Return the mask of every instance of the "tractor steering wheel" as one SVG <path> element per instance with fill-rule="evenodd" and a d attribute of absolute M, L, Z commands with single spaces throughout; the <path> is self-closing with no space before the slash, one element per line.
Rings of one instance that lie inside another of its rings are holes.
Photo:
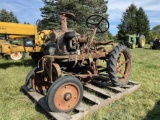
<path fill-rule="evenodd" d="M 102 33 L 106 32 L 109 28 L 109 23 L 107 19 L 99 15 L 92 15 L 88 17 L 86 21 L 86 24 L 88 28 L 95 28 L 96 26 L 97 30 L 97 33 Z"/>

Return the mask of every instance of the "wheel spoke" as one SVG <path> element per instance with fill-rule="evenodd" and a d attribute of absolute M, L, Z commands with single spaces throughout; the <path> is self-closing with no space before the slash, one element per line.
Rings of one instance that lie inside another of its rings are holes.
<path fill-rule="evenodd" d="M 122 73 L 121 69 L 119 72 L 122 76 L 123 77 L 124 77 L 124 73 Z"/>
<path fill-rule="evenodd" d="M 91 27 L 91 25 L 94 25 L 92 26 L 99 29 L 100 30 L 96 32 L 99 33 L 103 33 L 107 31 L 109 27 L 109 23 L 107 19 L 102 16 L 98 15 L 92 15 L 88 17 L 86 21 L 86 25 L 89 27 Z M 102 23 L 104 23 L 107 24 L 104 30 L 100 27 L 103 27 L 100 25 L 105 25 Z M 92 21 L 94 22 L 94 19 L 96 23 L 91 23 L 93 22 Z M 104 21 L 105 22 L 103 22 L 103 21 Z M 107 27 L 107 28 L 106 29 L 106 27 Z"/>
<path fill-rule="evenodd" d="M 121 62 L 121 67 L 124 63 L 125 64 L 129 62 L 129 59 L 128 59 L 125 61 Z"/>
<path fill-rule="evenodd" d="M 98 27 L 101 22 L 102 22 L 103 18 L 98 22 L 97 27 Z"/>
<path fill-rule="evenodd" d="M 102 31 L 100 27 L 96 27 L 100 30 L 101 33 Z"/>
<path fill-rule="evenodd" d="M 132 68 L 131 64 L 132 66 L 131 56 L 129 51 L 127 47 L 123 45 L 119 44 L 121 45 L 116 46 L 112 51 L 109 57 L 108 67 L 111 72 L 109 70 L 109 76 L 113 84 L 116 85 L 122 86 L 127 84 L 128 83 L 131 72 L 131 66 Z M 115 62 L 116 59 L 116 64 Z"/>
<path fill-rule="evenodd" d="M 120 53 L 117 59 L 118 62 L 120 58 L 122 54 L 122 53 Z"/>

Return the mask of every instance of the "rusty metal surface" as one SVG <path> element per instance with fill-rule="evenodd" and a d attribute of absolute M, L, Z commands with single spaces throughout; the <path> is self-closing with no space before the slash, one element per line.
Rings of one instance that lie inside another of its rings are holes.
<path fill-rule="evenodd" d="M 98 47 L 101 45 L 112 45 L 113 41 L 112 40 L 104 41 L 96 41 L 96 37 L 95 36 L 97 32 L 97 29 L 100 29 L 103 34 L 102 28 L 101 30 L 99 26 L 102 21 L 102 19 L 105 19 L 108 23 L 107 19 L 103 18 L 103 17 L 98 15 L 97 17 L 100 17 L 101 19 L 96 25 L 89 22 L 88 24 L 95 25 L 94 29 L 92 29 L 93 34 L 92 35 L 89 42 L 87 35 L 85 34 L 80 35 L 80 34 L 73 30 L 72 31 L 68 31 L 67 24 L 67 18 L 69 18 L 73 20 L 77 20 L 74 14 L 72 13 L 64 12 L 60 12 L 59 15 L 61 23 L 61 30 L 60 35 L 56 35 L 56 31 L 52 36 L 51 34 L 51 41 L 56 43 L 54 44 L 56 44 L 55 50 L 53 55 L 47 55 L 43 56 L 41 64 L 42 67 L 40 71 L 36 72 L 42 74 L 47 74 L 50 82 L 52 83 L 57 78 L 62 75 L 68 76 L 69 75 L 78 77 L 84 84 L 92 81 L 93 76 L 97 76 L 99 72 L 97 66 L 99 65 L 98 63 L 98 59 L 100 59 L 106 61 L 107 58 L 111 50 L 106 49 L 106 47 Z M 120 71 L 122 70 L 117 69 Z M 54 41 L 58 40 L 57 41 L 57 42 Z M 103 70 L 106 71 L 106 69 Z M 53 77 L 56 76 L 55 78 Z"/>
<path fill-rule="evenodd" d="M 59 15 L 62 15 L 69 18 L 74 20 L 75 16 L 73 13 L 65 12 L 60 12 Z"/>
<path fill-rule="evenodd" d="M 75 20 L 75 16 L 71 13 L 62 12 L 59 14 L 61 21 L 61 31 L 57 38 L 55 32 L 51 38 L 51 43 L 46 50 L 46 55 L 42 57 L 41 61 L 39 61 L 39 69 L 36 73 L 32 80 L 32 85 L 33 89 L 40 93 L 47 93 L 48 89 L 49 89 L 51 84 L 59 78 L 63 76 L 74 76 L 79 79 L 86 89 L 93 91 L 101 95 L 100 96 L 96 96 L 92 94 L 85 90 L 84 93 L 84 101 L 86 99 L 95 105 L 103 103 L 105 99 L 112 97 L 115 93 L 105 92 L 102 88 L 97 89 L 98 86 L 93 87 L 94 84 L 88 87 L 87 85 L 94 82 L 100 82 L 93 79 L 98 76 L 100 72 L 106 72 L 110 73 L 108 67 L 110 65 L 103 67 L 99 65 L 99 60 L 102 60 L 108 64 L 111 59 L 109 54 L 113 51 L 117 51 L 114 55 L 119 57 L 112 58 L 116 61 L 111 61 L 110 64 L 115 63 L 114 67 L 116 74 L 113 78 L 109 76 L 111 82 L 115 77 L 120 77 L 120 82 L 127 81 L 124 85 L 128 82 L 129 79 L 126 80 L 130 74 L 129 73 L 131 69 L 131 62 L 128 51 L 123 50 L 121 51 L 116 50 L 115 48 L 108 49 L 105 45 L 112 45 L 113 41 L 112 40 L 106 41 L 97 41 L 95 36 L 99 29 L 101 33 L 106 32 L 100 28 L 100 24 L 103 19 L 107 22 L 109 21 L 101 16 L 98 15 L 96 16 L 102 18 L 98 23 L 94 24 L 88 22 L 88 24 L 94 25 L 93 34 L 89 40 L 88 36 L 83 34 L 81 35 L 77 33 L 73 30 L 68 30 L 67 25 L 67 17 Z M 79 96 L 80 92 L 74 83 L 67 83 L 63 86 L 58 88 L 58 90 L 55 96 L 54 102 L 57 108 L 61 111 L 65 111 L 72 110 L 77 103 L 74 98 L 73 101 L 71 96 L 73 96 L 79 100 Z M 127 89 L 112 86 L 110 81 L 101 85 L 103 88 L 104 86 L 108 89 L 114 89 L 113 91 L 119 92 L 123 92 Z M 80 111 L 82 111 L 82 107 L 79 107 Z M 130 88 L 129 84 L 126 88 Z M 124 46 L 119 45 L 119 48 Z M 104 69 L 99 69 L 99 67 L 101 67 Z M 66 104 L 66 101 L 70 102 Z M 53 111 L 57 111 L 54 108 Z M 95 83 L 98 85 L 100 83 Z M 61 95 L 64 94 L 66 95 Z M 83 107 L 86 108 L 88 107 Z"/>
<path fill-rule="evenodd" d="M 54 73 L 56 74 L 53 74 L 57 77 L 60 77 L 62 73 L 61 69 L 59 65 L 60 64 L 53 63 L 52 64 L 54 68 Z"/>
<path fill-rule="evenodd" d="M 117 62 L 117 66 L 116 71 L 117 69 L 117 75 L 121 78 L 120 81 L 124 82 L 130 73 L 131 66 L 130 62 L 131 64 L 131 61 L 129 57 L 127 52 L 125 51 L 123 51 L 119 54 Z"/>
<path fill-rule="evenodd" d="M 83 33 L 79 39 L 79 42 L 82 43 L 86 43 L 87 41 L 87 36 L 84 34 Z"/>
<path fill-rule="evenodd" d="M 67 26 L 67 22 L 65 14 L 60 14 L 61 24 L 61 29 L 63 32 L 67 32 L 68 30 Z"/>
<path fill-rule="evenodd" d="M 41 76 L 37 74 L 35 74 L 31 79 L 31 85 L 33 89 L 34 90 L 40 93 L 42 93 L 46 92 L 51 84 L 47 76 Z M 43 82 L 44 83 L 41 82 L 42 80 Z"/>
<path fill-rule="evenodd" d="M 79 103 L 81 104 L 73 111 L 77 111 L 73 114 L 68 113 L 62 113 L 50 112 L 50 111 L 46 103 L 45 98 L 43 95 L 39 94 L 36 92 L 28 92 L 28 91 L 25 86 L 22 87 L 25 92 L 27 92 L 27 94 L 37 101 L 39 105 L 41 105 L 44 110 L 51 115 L 54 119 L 59 120 L 80 120 L 84 118 L 87 115 L 97 111 L 107 105 L 114 102 L 114 101 L 119 100 L 124 96 L 133 92 L 139 88 L 140 86 L 140 84 L 136 82 L 132 81 L 131 81 L 125 86 L 121 88 L 112 86 L 112 85 L 109 81 L 105 82 L 103 81 L 107 79 L 105 78 L 101 79 L 101 81 L 98 77 L 94 79 L 96 83 L 88 84 L 84 85 L 84 91 L 83 102 Z M 98 85 L 97 83 L 97 79 L 99 83 Z M 59 103 L 59 101 L 56 102 Z M 63 110 L 65 108 L 64 106 Z M 63 89 L 62 91 L 64 91 Z"/>
<path fill-rule="evenodd" d="M 93 41 L 93 44 L 98 45 L 107 45 L 113 43 L 113 40 L 109 40 L 104 42 L 103 40 L 103 42 L 99 41 Z"/>
<path fill-rule="evenodd" d="M 67 83 L 65 84 L 58 89 L 55 94 L 54 100 L 53 101 L 57 109 L 58 109 L 62 111 L 68 111 L 68 110 L 73 108 L 77 104 L 80 97 L 80 91 L 79 87 L 75 84 L 71 83 Z"/>

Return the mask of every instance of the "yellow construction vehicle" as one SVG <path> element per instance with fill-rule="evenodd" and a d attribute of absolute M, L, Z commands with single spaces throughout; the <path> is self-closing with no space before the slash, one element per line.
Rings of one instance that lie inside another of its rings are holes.
<path fill-rule="evenodd" d="M 40 59 L 43 54 L 43 50 L 45 43 L 49 40 L 52 33 L 52 30 L 43 30 L 39 32 L 37 32 L 37 26 L 33 25 L 25 24 L 14 23 L 4 22 L 0 22 L 0 54 L 4 57 L 15 60 L 19 60 L 24 58 L 26 52 L 30 52 L 29 53 L 34 61 L 36 61 Z"/>

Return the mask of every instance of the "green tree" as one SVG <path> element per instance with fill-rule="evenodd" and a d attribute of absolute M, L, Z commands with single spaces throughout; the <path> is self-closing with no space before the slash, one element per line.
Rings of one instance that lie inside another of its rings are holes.
<path fill-rule="evenodd" d="M 121 21 L 121 23 L 117 26 L 119 27 L 117 27 L 119 31 L 118 32 L 118 39 L 124 39 L 124 36 L 127 34 L 133 34 L 137 33 L 137 26 L 136 17 L 137 7 L 133 4 L 131 4 L 126 10 L 123 14 Z"/>
<path fill-rule="evenodd" d="M 122 22 L 118 25 L 117 29 L 118 27 L 118 33 L 117 35 L 118 39 L 125 39 L 125 35 L 128 34 L 145 35 L 146 39 L 149 40 L 149 21 L 147 16 L 144 11 L 142 7 L 141 6 L 138 10 L 136 6 L 137 5 L 131 4 L 126 10 L 123 14 L 121 21 Z"/>
<path fill-rule="evenodd" d="M 1 11 L 0 9 L 0 21 L 3 22 L 10 22 L 19 23 L 18 19 L 17 18 L 13 13 L 12 11 L 10 12 L 6 11 L 6 9 L 2 9 Z"/>
<path fill-rule="evenodd" d="M 153 27 L 152 30 L 153 30 L 159 33 L 160 35 L 160 25 L 157 25 Z"/>
<path fill-rule="evenodd" d="M 149 39 L 149 30 L 150 32 L 149 22 L 148 18 L 144 11 L 142 7 L 141 6 L 138 10 L 136 15 L 137 17 L 136 22 L 137 20 L 137 30 L 136 34 L 143 35 L 145 35 L 147 42 Z"/>
<path fill-rule="evenodd" d="M 149 34 L 150 34 L 150 41 L 152 41 L 157 38 L 160 38 L 160 25 L 157 25 L 153 27 Z"/>
<path fill-rule="evenodd" d="M 31 24 L 28 22 L 24 22 L 24 24 Z"/>
<path fill-rule="evenodd" d="M 70 12 L 75 14 L 76 18 L 80 23 L 81 24 L 74 24 L 76 23 L 68 19 L 68 27 L 70 28 L 74 28 L 77 32 L 81 33 L 85 33 L 86 27 L 85 23 L 88 16 L 94 14 L 99 14 L 105 17 L 106 18 L 108 18 L 108 14 L 106 14 L 107 10 L 107 4 L 108 2 L 104 0 L 97 1 L 93 0 L 57 0 L 42 0 L 44 3 L 45 4 L 43 8 L 40 9 L 42 14 L 43 20 L 39 23 L 41 28 L 42 29 L 56 29 L 60 28 L 59 20 L 58 15 L 59 12 Z M 105 34 L 104 34 L 105 36 L 107 35 Z"/>

